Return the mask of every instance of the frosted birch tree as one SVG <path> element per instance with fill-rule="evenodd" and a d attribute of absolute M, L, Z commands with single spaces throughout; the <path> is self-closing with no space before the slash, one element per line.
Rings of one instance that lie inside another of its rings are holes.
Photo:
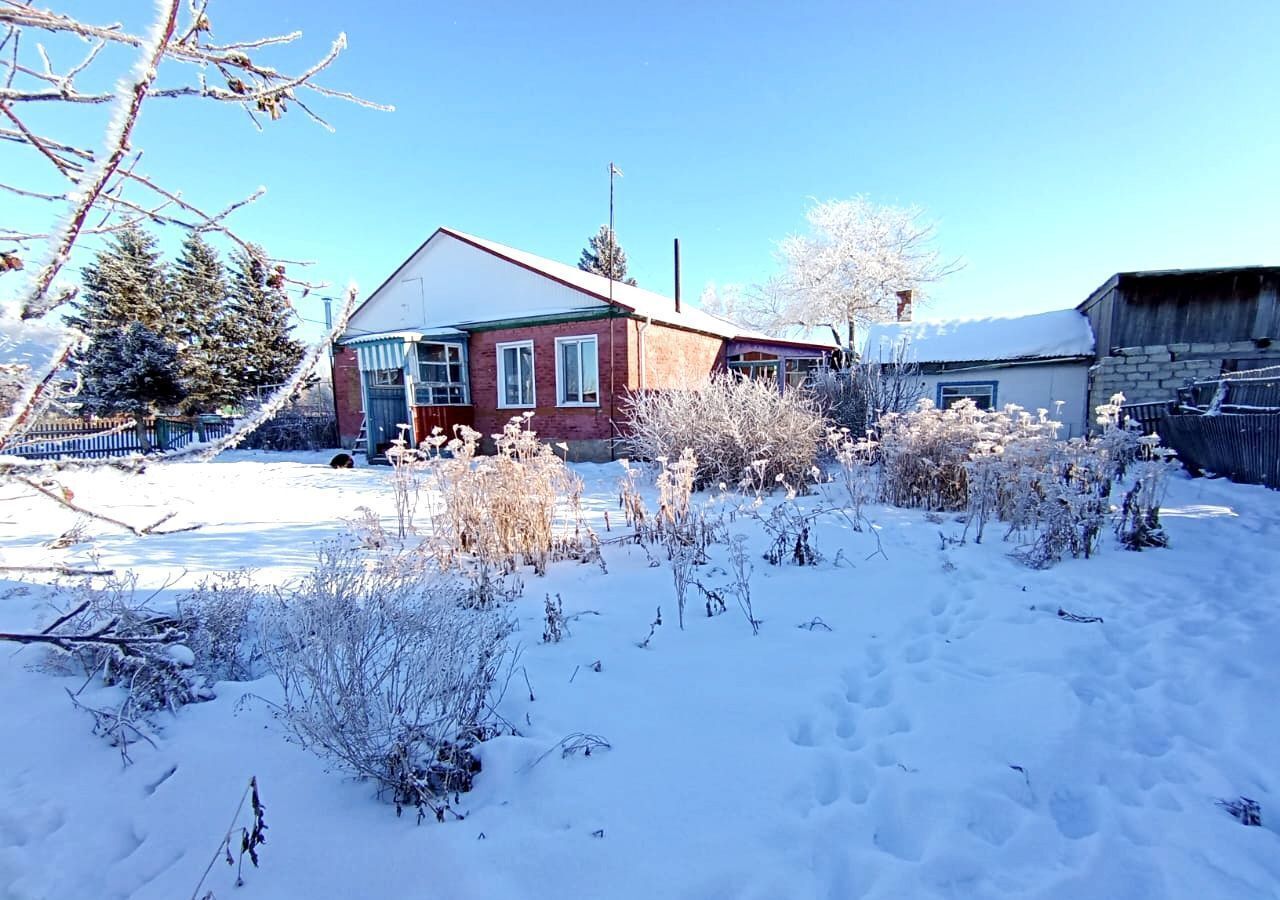
<path fill-rule="evenodd" d="M 815 203 L 806 214 L 809 233 L 789 236 L 779 243 L 779 256 L 784 268 L 781 274 L 747 293 L 742 309 L 752 325 L 772 332 L 794 326 L 830 328 L 847 336 L 849 350 L 853 347 L 855 326 L 895 318 L 899 292 L 910 290 L 917 300 L 926 286 L 961 268 L 959 261 L 945 262 L 934 245 L 936 227 L 918 207 L 878 206 L 862 195 L 851 199 Z"/>
<path fill-rule="evenodd" d="M 0 0 L 0 148 L 8 148 L 0 172 L 0 191 L 29 212 L 24 219 L 45 223 L 36 229 L 0 223 L 0 308 L 4 337 L 36 324 L 57 323 L 61 308 L 75 298 L 79 286 L 63 276 L 74 256 L 99 238 L 142 224 L 172 227 L 218 239 L 248 253 L 252 243 L 229 224 L 231 214 L 262 196 L 263 188 L 213 209 L 186 200 L 179 185 L 162 183 L 145 172 L 135 130 L 143 107 L 180 103 L 192 145 L 200 141 L 200 124 L 190 108 L 196 102 L 230 104 L 241 107 L 252 127 L 261 128 L 293 112 L 333 131 L 312 104 L 336 100 L 384 110 L 392 109 L 320 84 L 318 80 L 348 46 L 343 33 L 313 63 L 294 73 L 278 69 L 265 58 L 302 38 L 301 32 L 216 41 L 213 0 L 155 0 L 150 28 L 136 33 L 121 22 L 99 21 L 34 5 L 26 0 Z M 6 368 L 6 393 L 14 399 L 0 414 L 0 483 L 47 489 L 48 469 L 93 465 L 140 466 L 142 460 L 26 461 L 10 455 L 57 391 L 57 373 L 87 336 L 73 328 L 64 328 L 60 344 L 43 363 Z M 231 436 L 198 452 L 210 454 L 235 443 L 278 409 L 319 360 L 327 339 L 307 353 L 273 400 L 266 403 Z M 269 262 L 291 288 L 303 293 L 317 286 L 291 275 L 306 263 L 274 259 Z M 351 286 L 333 333 L 344 330 L 356 294 Z M 176 144 L 157 149 L 178 156 L 187 148 Z M 62 493 L 43 489 L 37 492 L 58 501 Z"/>

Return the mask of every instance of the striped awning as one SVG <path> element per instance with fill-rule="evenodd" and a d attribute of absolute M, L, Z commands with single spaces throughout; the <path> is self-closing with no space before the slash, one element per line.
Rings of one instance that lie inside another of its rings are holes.
<path fill-rule="evenodd" d="M 403 369 L 406 351 L 408 346 L 402 338 L 395 338 L 355 345 L 360 371 L 365 372 L 392 369 Z"/>

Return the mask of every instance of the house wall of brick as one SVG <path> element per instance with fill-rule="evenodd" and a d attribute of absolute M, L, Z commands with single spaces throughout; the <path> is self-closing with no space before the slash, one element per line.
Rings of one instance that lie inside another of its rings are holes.
<path fill-rule="evenodd" d="M 612 459 L 612 441 L 618 403 L 628 384 L 627 320 L 619 317 L 530 326 L 473 333 L 469 342 L 471 390 L 476 429 L 486 436 L 499 432 L 510 418 L 520 415 L 524 409 L 498 409 L 497 344 L 531 339 L 534 347 L 535 405 L 532 426 L 542 440 L 567 444 L 570 461 Z M 592 335 L 597 336 L 600 404 L 595 407 L 557 407 L 555 338 Z"/>
<path fill-rule="evenodd" d="M 357 355 L 353 349 L 344 347 L 338 349 L 333 358 L 333 383 L 340 445 L 349 449 L 357 438 L 363 414 L 363 405 Z"/>
<path fill-rule="evenodd" d="M 631 348 L 629 382 L 634 387 L 650 390 L 688 387 L 701 381 L 712 371 L 724 366 L 726 341 L 721 338 L 667 326 L 656 322 L 646 323 L 640 320 L 630 319 L 626 321 L 629 336 L 627 344 Z"/>

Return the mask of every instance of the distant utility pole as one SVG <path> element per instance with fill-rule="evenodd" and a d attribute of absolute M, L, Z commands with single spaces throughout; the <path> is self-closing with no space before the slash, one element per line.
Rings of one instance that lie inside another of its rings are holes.
<path fill-rule="evenodd" d="M 607 269 L 607 276 L 609 280 L 609 295 L 610 305 L 612 305 L 613 279 L 612 275 L 616 262 L 616 238 L 614 228 L 614 179 L 615 175 L 620 178 L 624 175 L 611 160 L 609 164 L 609 245 L 608 249 L 609 257 Z"/>

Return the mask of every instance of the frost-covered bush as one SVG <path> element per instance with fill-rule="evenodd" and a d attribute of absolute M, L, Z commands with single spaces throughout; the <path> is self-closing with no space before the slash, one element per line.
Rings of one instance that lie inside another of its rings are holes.
<path fill-rule="evenodd" d="M 479 763 L 470 750 L 494 731 L 490 723 L 501 674 L 510 653 L 507 642 L 514 624 L 503 611 L 465 608 L 460 602 L 465 587 L 456 579 L 364 556 L 357 548 L 331 543 L 320 550 L 318 565 L 307 577 L 272 603 L 263 625 L 266 660 L 283 687 L 278 713 L 293 737 L 306 747 L 362 777 L 372 779 L 399 810 L 408 807 L 443 818 L 451 808 L 451 796 L 469 789 Z"/>
<path fill-rule="evenodd" d="M 882 417 L 890 413 L 907 413 L 914 409 L 924 393 L 925 384 L 920 375 L 920 367 L 907 343 L 901 342 L 895 346 L 888 359 L 859 363 L 847 369 L 825 369 L 813 374 L 809 387 L 819 409 L 836 428 L 846 428 L 853 433 L 862 434 L 873 428 Z"/>
<path fill-rule="evenodd" d="M 884 416 L 879 425 L 880 499 L 895 505 L 966 513 L 966 532 L 981 542 L 990 523 L 997 520 L 1007 526 L 1006 538 L 1020 541 L 1014 555 L 1032 567 L 1046 567 L 1068 557 L 1092 557 L 1113 511 L 1112 486 L 1127 475 L 1138 475 L 1120 510 L 1116 528 L 1124 545 L 1163 546 L 1164 535 L 1158 524 L 1159 503 L 1163 493 L 1164 458 L 1154 437 L 1144 438 L 1118 424 L 1123 395 L 1098 408 L 1099 431 L 1093 436 L 1065 441 L 1055 439 L 1060 425 L 1041 409 L 1034 415 L 1012 404 L 997 411 L 983 411 L 967 400 L 941 411 L 925 400 L 912 413 Z M 848 437 L 832 439 L 846 481 L 856 472 L 855 442 Z M 868 441 L 861 443 L 862 453 L 869 453 Z"/>
<path fill-rule="evenodd" d="M 827 449 L 835 464 L 835 472 L 832 480 L 844 488 L 853 526 L 857 531 L 862 529 L 862 510 L 865 505 L 877 499 L 878 483 L 875 465 L 878 457 L 878 443 L 869 435 L 860 435 L 845 427 L 829 429 L 827 435 Z"/>
<path fill-rule="evenodd" d="M 248 681 L 260 676 L 262 664 L 258 635 L 251 619 L 258 606 L 259 590 L 248 571 L 236 571 L 206 578 L 192 591 L 180 597 L 177 602 L 177 619 L 186 636 L 185 643 L 192 651 L 196 669 L 213 681 Z"/>
<path fill-rule="evenodd" d="M 480 433 L 462 426 L 452 441 L 439 433 L 423 445 L 436 454 L 428 464 L 426 482 L 438 493 L 439 508 L 432 510 L 432 530 L 438 552 L 447 564 L 471 561 L 486 572 L 494 568 L 508 573 L 522 563 L 543 574 L 550 559 L 591 557 L 596 543 L 581 519 L 581 481 L 529 426 L 530 413 L 508 421 L 501 434 L 493 435 L 498 450 L 494 456 L 479 456 Z"/>
<path fill-rule="evenodd" d="M 1168 538 L 1160 521 L 1160 509 L 1167 487 L 1167 477 L 1174 466 L 1172 451 L 1158 446 L 1158 439 L 1152 435 L 1140 439 L 1138 460 L 1131 463 L 1133 482 L 1123 497 L 1115 527 L 1116 534 L 1125 547 L 1132 550 L 1168 546 Z"/>
<path fill-rule="evenodd" d="M 776 382 L 742 379 L 730 373 L 714 373 L 703 384 L 692 390 L 671 390 L 631 393 L 626 400 L 626 448 L 631 457 L 648 460 L 677 460 L 685 449 L 691 450 L 698 461 L 696 487 L 726 483 L 734 486 L 751 474 L 753 464 L 763 462 L 762 482 L 771 486 L 780 480 L 797 487 L 806 483 L 826 432 L 826 423 L 811 394 L 797 390 L 779 391 Z"/>
<path fill-rule="evenodd" d="M 22 392 L 29 369 L 25 364 L 0 364 L 0 417 L 7 416 Z"/>

